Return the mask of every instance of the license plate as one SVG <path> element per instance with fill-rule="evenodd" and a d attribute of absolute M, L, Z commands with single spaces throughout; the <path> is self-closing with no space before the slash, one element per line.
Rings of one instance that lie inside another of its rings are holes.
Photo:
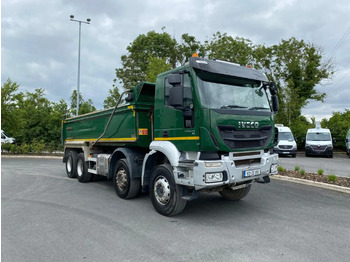
<path fill-rule="evenodd" d="M 260 169 L 253 169 L 249 170 L 244 170 L 243 173 L 243 178 L 252 177 L 260 175 L 261 173 Z"/>

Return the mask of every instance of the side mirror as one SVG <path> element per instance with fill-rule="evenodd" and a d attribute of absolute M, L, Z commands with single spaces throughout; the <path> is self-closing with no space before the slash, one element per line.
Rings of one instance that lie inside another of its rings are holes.
<path fill-rule="evenodd" d="M 182 75 L 180 74 L 172 74 L 168 76 L 168 81 L 170 85 L 172 85 L 173 86 L 169 88 L 169 105 L 175 108 L 182 109 L 183 107 L 184 88 L 183 87 L 181 84 L 182 84 Z"/>
<path fill-rule="evenodd" d="M 169 88 L 169 105 L 176 108 L 183 108 L 183 95 L 184 89 L 183 91 L 183 86 L 175 86 Z"/>
<path fill-rule="evenodd" d="M 134 96 L 133 93 L 129 92 L 128 94 L 127 92 L 127 97 L 125 99 L 126 102 L 132 102 L 134 100 Z"/>
<path fill-rule="evenodd" d="M 347 138 L 345 141 L 346 142 L 350 142 L 350 139 Z"/>
<path fill-rule="evenodd" d="M 275 113 L 277 113 L 279 109 L 279 108 L 278 98 L 275 94 L 271 96 L 272 104 L 272 108 Z"/>
<path fill-rule="evenodd" d="M 172 74 L 168 76 L 168 80 L 169 84 L 173 86 L 177 86 L 181 84 L 182 82 L 182 75 L 180 74 Z"/>

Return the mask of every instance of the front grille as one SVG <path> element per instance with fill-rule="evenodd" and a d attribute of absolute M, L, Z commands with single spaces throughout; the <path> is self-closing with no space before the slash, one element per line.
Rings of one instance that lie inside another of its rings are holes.
<path fill-rule="evenodd" d="M 279 145 L 279 148 L 282 149 L 288 150 L 293 148 L 293 146 L 291 145 Z"/>
<path fill-rule="evenodd" d="M 267 126 L 263 127 L 258 130 L 238 130 L 233 126 L 218 126 L 219 131 L 221 137 L 226 145 L 231 149 L 242 149 L 259 148 L 263 148 L 267 146 L 270 140 L 272 132 L 272 126 Z"/>
<path fill-rule="evenodd" d="M 311 146 L 314 151 L 318 151 L 322 152 L 326 150 L 327 146 L 325 145 L 320 146 L 322 145 L 318 146 Z"/>

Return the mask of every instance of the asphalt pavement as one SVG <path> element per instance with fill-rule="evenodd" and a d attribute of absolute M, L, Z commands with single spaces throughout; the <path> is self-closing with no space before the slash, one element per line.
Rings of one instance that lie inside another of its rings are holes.
<path fill-rule="evenodd" d="M 21 158 L 2 158 L 1 174 L 2 180 L 2 261 L 171 261 L 348 261 L 350 256 L 350 195 L 286 181 L 273 180 L 268 184 L 254 184 L 250 193 L 243 200 L 235 202 L 225 201 L 217 194 L 201 194 L 199 198 L 188 203 L 183 213 L 175 217 L 163 217 L 154 210 L 148 195 L 142 194 L 133 200 L 124 200 L 117 197 L 110 181 L 102 180 L 84 184 L 66 177 L 64 165 L 61 159 Z"/>

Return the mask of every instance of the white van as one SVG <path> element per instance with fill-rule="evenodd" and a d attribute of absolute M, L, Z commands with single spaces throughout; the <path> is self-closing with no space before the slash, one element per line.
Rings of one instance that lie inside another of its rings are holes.
<path fill-rule="evenodd" d="M 312 129 L 308 129 L 305 142 L 305 154 L 306 156 L 317 155 L 324 155 L 329 157 L 333 157 L 333 142 L 330 130 L 328 129 L 324 129 L 320 127 L 319 127 Z"/>
<path fill-rule="evenodd" d="M 11 137 L 8 137 L 2 129 L 1 131 L 1 144 L 6 143 L 15 143 L 15 139 Z"/>
<path fill-rule="evenodd" d="M 280 155 L 291 155 L 292 157 L 296 157 L 297 149 L 297 145 L 293 135 L 289 127 L 284 126 L 281 124 L 277 124 L 275 125 L 278 130 L 278 143 L 274 148 L 274 152 L 279 154 Z"/>
<path fill-rule="evenodd" d="M 347 153 L 350 159 L 350 129 L 349 129 L 346 136 L 346 147 Z"/>

